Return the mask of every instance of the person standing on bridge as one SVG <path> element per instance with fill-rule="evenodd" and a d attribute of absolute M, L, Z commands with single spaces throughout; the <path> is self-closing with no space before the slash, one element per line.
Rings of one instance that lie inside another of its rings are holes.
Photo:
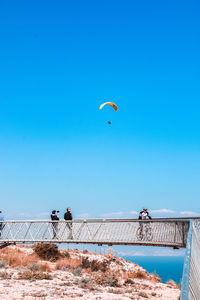
<path fill-rule="evenodd" d="M 142 222 L 140 221 L 139 223 L 139 227 L 138 227 L 136 235 L 138 240 L 143 240 L 147 239 L 148 241 L 152 239 L 151 226 L 149 222 Z M 144 207 L 142 211 L 139 214 L 139 215 L 138 219 L 140 220 L 144 220 L 144 221 L 149 219 L 150 220 L 152 219 L 146 207 Z"/>
<path fill-rule="evenodd" d="M 52 222 L 53 235 L 53 239 L 56 239 L 57 237 L 58 226 L 58 222 Z M 58 217 L 57 213 L 59 213 L 59 211 L 53 210 L 51 214 L 51 220 L 54 221 L 59 221 L 59 217 Z"/>
<path fill-rule="evenodd" d="M 140 212 L 139 215 L 138 219 L 141 220 L 145 220 L 150 219 L 151 220 L 152 219 L 149 213 L 149 211 L 148 213 L 146 206 L 145 208 L 144 206 L 143 211 Z"/>
<path fill-rule="evenodd" d="M 68 207 L 66 210 L 66 213 L 64 214 L 64 218 L 67 222 L 68 221 L 66 224 L 67 229 L 68 227 L 69 233 L 69 237 L 67 238 L 72 239 L 73 239 L 72 232 L 72 222 L 69 222 L 70 221 L 73 219 L 71 211 L 72 210 Z"/>
<path fill-rule="evenodd" d="M 4 222 L 4 217 L 1 210 L 0 211 L 0 236 L 1 238 L 3 227 L 4 227 L 3 220 Z"/>

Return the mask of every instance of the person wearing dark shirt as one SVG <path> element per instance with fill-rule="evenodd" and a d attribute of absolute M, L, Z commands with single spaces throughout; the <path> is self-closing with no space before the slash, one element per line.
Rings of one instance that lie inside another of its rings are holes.
<path fill-rule="evenodd" d="M 72 220 L 72 215 L 71 210 L 72 209 L 68 208 L 67 207 L 66 212 L 64 215 L 64 219 L 67 220 Z"/>
<path fill-rule="evenodd" d="M 72 222 L 68 222 L 71 221 L 73 219 L 72 216 L 71 210 L 69 207 L 66 209 L 66 213 L 64 215 L 64 219 L 67 221 L 66 226 L 69 231 L 69 235 L 68 237 L 69 239 L 73 239 L 72 232 Z"/>
<path fill-rule="evenodd" d="M 150 219 L 151 220 L 152 219 L 148 211 L 147 212 L 147 208 L 143 208 L 143 211 L 140 212 L 139 215 L 138 219 L 141 220 L 145 220 Z"/>
<path fill-rule="evenodd" d="M 53 239 L 56 239 L 57 238 L 58 226 L 58 222 L 52 222 L 53 235 Z M 59 221 L 59 217 L 58 217 L 57 213 L 59 213 L 59 211 L 53 210 L 51 214 L 51 220 L 54 221 Z"/>
<path fill-rule="evenodd" d="M 140 240 L 145 240 L 143 239 L 148 238 L 148 241 L 152 236 L 151 231 L 151 227 L 149 222 L 142 222 L 140 221 L 139 224 L 139 226 L 137 232 L 137 238 Z M 139 214 L 139 215 L 138 219 L 141 220 L 150 220 L 152 219 L 146 207 L 144 207 L 142 211 Z"/>

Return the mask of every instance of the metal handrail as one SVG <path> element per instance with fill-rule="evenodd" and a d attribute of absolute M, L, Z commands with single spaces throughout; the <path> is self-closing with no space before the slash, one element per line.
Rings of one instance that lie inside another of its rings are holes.
<path fill-rule="evenodd" d="M 187 218 L 189 217 L 182 218 L 178 217 L 176 218 L 154 218 L 150 220 L 142 220 L 134 218 L 104 218 L 82 219 L 78 219 L 68 220 L 60 219 L 59 221 L 53 220 L 45 220 L 41 219 L 40 221 L 39 219 L 33 220 L 35 219 L 29 220 L 7 220 L 1 222 L 5 223 L 27 223 L 25 222 L 42 223 L 61 222 L 76 223 L 84 223 L 84 222 L 88 223 L 92 223 L 111 222 L 166 222 L 183 221 L 198 220 L 200 220 L 200 217 L 195 217 Z"/>
<path fill-rule="evenodd" d="M 100 244 L 117 245 L 141 245 L 173 247 L 181 248 L 186 246 L 187 235 L 189 227 L 189 220 L 177 220 L 173 219 L 167 220 L 149 220 L 127 219 L 79 219 L 77 220 L 71 220 L 67 221 L 63 220 L 58 221 L 46 220 L 13 220 L 0 222 L 3 226 L 3 230 L 0 230 L 0 242 L 33 243 L 43 242 L 60 243 Z"/>
<path fill-rule="evenodd" d="M 200 221 L 198 220 L 193 220 L 188 234 L 188 238 L 186 251 L 185 258 L 183 273 L 182 282 L 181 296 L 181 300 L 199 300 L 200 298 L 200 284 L 199 286 L 200 278 L 200 269 L 199 265 L 200 257 Z"/>
<path fill-rule="evenodd" d="M 189 284 L 190 266 L 191 254 L 191 250 L 192 232 L 192 221 L 190 224 L 190 228 L 188 234 L 186 250 L 185 254 L 184 263 L 182 279 L 181 284 L 181 296 L 180 300 L 188 300 Z"/>

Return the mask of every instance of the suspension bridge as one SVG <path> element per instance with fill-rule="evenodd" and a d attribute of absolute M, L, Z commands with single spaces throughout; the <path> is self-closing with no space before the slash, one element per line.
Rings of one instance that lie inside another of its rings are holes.
<path fill-rule="evenodd" d="M 30 244 L 43 243 L 82 244 L 113 245 L 136 245 L 149 246 L 181 248 L 186 248 L 185 260 L 182 281 L 181 300 L 200 300 L 200 269 L 199 265 L 200 257 L 200 218 L 162 218 L 160 219 L 147 220 L 125 219 L 94 219 L 66 221 L 28 220 L 16 220 L 0 222 L 0 248 L 13 244 Z"/>

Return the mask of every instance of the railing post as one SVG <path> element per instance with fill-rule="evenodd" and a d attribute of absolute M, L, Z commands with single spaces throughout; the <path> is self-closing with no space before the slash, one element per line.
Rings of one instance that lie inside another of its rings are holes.
<path fill-rule="evenodd" d="M 182 221 L 182 236 L 183 246 L 185 246 L 185 242 L 183 241 L 185 241 L 184 234 L 185 233 L 184 226 L 185 228 L 184 224 L 185 225 Z"/>
<path fill-rule="evenodd" d="M 187 241 L 187 245 L 186 249 L 184 262 L 183 273 L 181 284 L 181 296 L 180 300 L 188 300 L 189 286 L 189 281 L 190 267 L 191 255 L 191 251 L 192 233 L 192 221 L 190 221 L 190 225 L 188 235 Z"/>

